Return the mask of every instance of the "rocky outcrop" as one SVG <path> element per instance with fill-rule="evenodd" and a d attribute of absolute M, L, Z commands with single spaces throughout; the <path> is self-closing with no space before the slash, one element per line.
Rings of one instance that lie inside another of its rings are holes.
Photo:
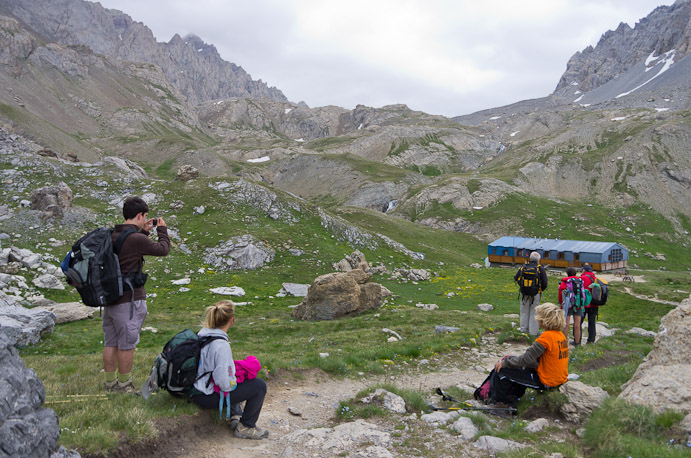
<path fill-rule="evenodd" d="M 267 246 L 262 242 L 254 239 L 251 235 L 245 235 L 243 236 L 234 238 L 222 243 L 216 247 L 205 250 L 203 260 L 214 268 L 222 270 L 234 270 L 238 269 L 249 270 L 254 270 L 259 268 L 272 261 L 273 261 L 275 253 L 273 249 Z"/>
<path fill-rule="evenodd" d="M 130 176 L 137 178 L 148 178 L 146 171 L 136 163 L 130 160 L 112 156 L 108 156 L 103 158 L 103 162 L 113 165 L 121 171 Z"/>
<path fill-rule="evenodd" d="M 17 305 L 13 306 L 0 305 L 0 333 L 5 334 L 15 346 L 25 346 L 38 342 L 42 336 L 53 331 L 56 317 L 53 313 L 47 310 L 39 309 L 27 309 Z"/>
<path fill-rule="evenodd" d="M 298 220 L 294 213 L 300 213 L 300 206 L 292 200 L 279 197 L 276 193 L 272 191 L 265 186 L 245 180 L 237 180 L 230 182 L 221 182 L 209 183 L 209 187 L 218 191 L 220 195 L 225 196 L 233 205 L 246 205 L 259 209 L 268 217 L 275 220 L 279 219 L 290 222 L 297 222 Z"/>
<path fill-rule="evenodd" d="M 343 317 L 356 315 L 368 310 L 379 307 L 384 297 L 391 295 L 390 291 L 379 284 L 369 282 L 371 275 L 358 268 L 345 273 L 329 273 L 316 278 L 309 288 L 308 295 L 297 307 L 293 309 L 292 316 L 304 320 L 331 320 Z"/>
<path fill-rule="evenodd" d="M 88 307 L 79 302 L 69 302 L 67 303 L 55 303 L 37 306 L 35 309 L 42 309 L 51 312 L 55 315 L 55 324 L 59 324 L 93 318 L 94 313 L 97 309 L 93 307 Z"/>
<path fill-rule="evenodd" d="M 53 450 L 55 451 L 60 433 L 58 418 L 54 411 L 41 407 L 45 400 L 45 388 L 32 369 L 27 369 L 14 346 L 16 342 L 4 334 L 0 328 L 0 455 L 11 457 L 50 457 Z"/>
<path fill-rule="evenodd" d="M 622 391 L 618 398 L 634 403 L 648 406 L 657 411 L 669 409 L 691 412 L 691 386 L 688 382 L 691 378 L 691 367 L 687 355 L 691 353 L 691 296 L 662 318 L 660 327 L 654 342 L 654 347 L 629 381 L 622 386 Z"/>

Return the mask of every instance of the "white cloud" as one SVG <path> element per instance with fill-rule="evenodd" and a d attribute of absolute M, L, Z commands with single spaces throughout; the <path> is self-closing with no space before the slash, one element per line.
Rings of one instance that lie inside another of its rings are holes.
<path fill-rule="evenodd" d="M 100 0 L 105 7 L 119 9 L 151 28 L 159 41 L 167 41 L 175 34 L 194 33 L 217 48 L 223 58 L 244 68 L 255 78 L 281 89 L 291 101 L 306 101 L 310 106 L 335 105 L 351 108 L 359 103 L 371 106 L 400 103 L 431 113 L 452 116 L 532 98 L 545 96 L 552 92 L 572 55 L 589 45 L 595 45 L 603 33 L 625 22 L 632 26 L 660 4 L 672 4 L 672 0 L 498 0 L 492 2 L 472 0 L 354 0 L 339 3 L 320 0 L 257 0 L 250 2 L 235 0 Z"/>

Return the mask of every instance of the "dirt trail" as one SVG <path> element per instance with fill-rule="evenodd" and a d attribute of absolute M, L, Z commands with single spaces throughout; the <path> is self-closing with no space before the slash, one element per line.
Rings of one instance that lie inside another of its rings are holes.
<path fill-rule="evenodd" d="M 630 289 L 632 288 L 624 287 L 624 291 L 628 294 L 639 299 L 655 302 L 668 305 L 677 306 L 680 304 L 677 302 L 670 301 L 659 299 L 656 294 L 654 297 L 637 294 Z"/>
<path fill-rule="evenodd" d="M 360 379 L 334 379 L 321 374 L 307 375 L 296 381 L 269 381 L 267 395 L 258 425 L 270 431 L 270 439 L 254 441 L 235 438 L 225 424 L 218 422 L 210 412 L 201 412 L 194 416 L 169 421 L 161 425 L 161 437 L 154 442 L 122 447 L 111 456 L 120 457 L 169 457 L 218 458 L 231 456 L 239 458 L 278 456 L 305 456 L 299 447 L 281 439 L 287 434 L 299 429 L 331 426 L 338 402 L 354 397 L 358 391 L 379 383 L 389 383 L 404 388 L 430 392 L 437 387 L 458 386 L 470 392 L 484 380 L 489 370 L 501 356 L 509 354 L 520 354 L 528 347 L 524 344 L 508 344 L 498 345 L 490 342 L 481 349 L 471 349 L 465 352 L 463 360 L 464 369 L 443 364 L 440 370 L 426 373 L 418 372 L 420 368 L 412 369 L 408 375 L 368 377 Z M 301 417 L 290 414 L 289 408 L 300 411 Z"/>

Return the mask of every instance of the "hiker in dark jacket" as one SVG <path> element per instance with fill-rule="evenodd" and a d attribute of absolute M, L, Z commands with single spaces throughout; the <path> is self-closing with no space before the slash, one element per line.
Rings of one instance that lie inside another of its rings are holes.
<path fill-rule="evenodd" d="M 536 318 L 536 308 L 540 303 L 542 292 L 546 290 L 548 285 L 548 279 L 544 267 L 539 265 L 540 253 L 533 251 L 530 255 L 528 263 L 520 268 L 514 277 L 514 281 L 518 283 L 521 288 L 520 321 L 520 331 L 532 334 L 537 336 L 539 328 Z M 537 269 L 537 283 L 532 291 L 520 285 L 521 276 L 525 274 L 525 269 L 532 269 Z M 529 294 L 534 291 L 536 294 Z"/>
<path fill-rule="evenodd" d="M 586 305 L 584 312 L 588 322 L 588 336 L 586 344 L 591 344 L 595 343 L 596 337 L 596 322 L 598 314 L 598 306 L 591 302 L 587 307 Z M 583 287 L 590 290 L 592 283 L 596 281 L 596 277 L 591 266 L 588 264 L 583 265 L 583 271 L 580 277 L 583 282 Z M 581 327 L 584 319 L 581 322 Z"/>
<path fill-rule="evenodd" d="M 104 341 L 103 360 L 105 376 L 104 388 L 106 392 L 136 393 L 131 374 L 134 352 L 139 340 L 140 330 L 147 315 L 146 292 L 144 285 L 145 277 L 142 273 L 144 255 L 163 256 L 168 255 L 170 243 L 166 225 L 162 218 L 148 219 L 148 205 L 140 197 L 129 197 L 123 205 L 124 224 L 116 225 L 113 232 L 113 246 L 123 231 L 130 230 L 134 232 L 123 241 L 118 257 L 123 280 L 127 280 L 133 286 L 123 285 L 123 296 L 113 305 L 104 308 L 103 313 L 102 326 L 104 333 Z M 149 231 L 155 226 L 157 227 L 158 241 L 156 242 L 149 238 Z"/>

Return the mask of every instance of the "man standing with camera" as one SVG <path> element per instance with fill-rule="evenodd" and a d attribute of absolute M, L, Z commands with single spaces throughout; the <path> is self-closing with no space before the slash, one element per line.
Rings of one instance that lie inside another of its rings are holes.
<path fill-rule="evenodd" d="M 148 275 L 142 272 L 145 255 L 156 256 L 165 256 L 169 253 L 170 243 L 166 225 L 162 218 L 148 219 L 148 205 L 140 197 L 131 197 L 126 199 L 123 205 L 124 223 L 116 225 L 112 233 L 114 249 L 118 255 L 123 284 L 123 296 L 113 305 L 104 308 L 103 315 L 104 346 L 103 359 L 105 378 L 104 386 L 106 392 L 138 393 L 132 381 L 131 372 L 135 348 L 139 341 L 140 330 L 147 315 L 146 292 L 144 284 Z M 149 238 L 149 232 L 153 227 L 157 227 L 158 241 L 156 242 Z"/>
<path fill-rule="evenodd" d="M 542 292 L 547 289 L 548 283 L 546 272 L 543 266 L 539 264 L 541 256 L 538 252 L 534 251 L 530 254 L 529 262 L 521 267 L 513 278 L 519 284 L 521 300 L 520 311 L 520 327 L 521 331 L 533 335 L 537 335 L 539 331 L 535 315 L 536 309 L 540 302 Z"/>

